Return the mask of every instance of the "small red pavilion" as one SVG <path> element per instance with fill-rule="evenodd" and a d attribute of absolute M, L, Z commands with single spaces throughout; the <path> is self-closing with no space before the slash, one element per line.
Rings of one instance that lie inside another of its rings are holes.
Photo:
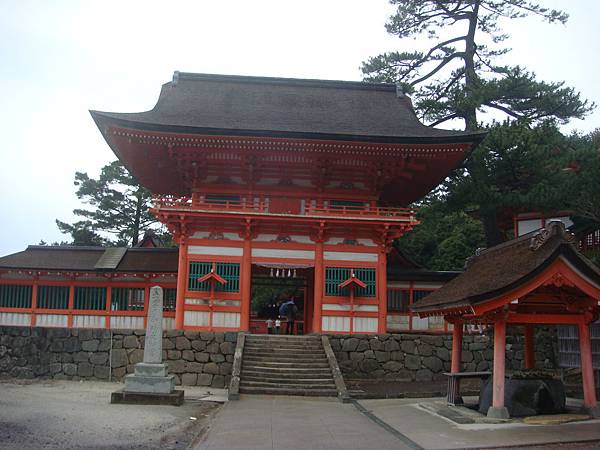
<path fill-rule="evenodd" d="M 598 319 L 600 312 L 600 270 L 578 251 L 576 238 L 566 231 L 563 222 L 550 222 L 540 231 L 527 234 L 516 239 L 480 252 L 468 260 L 465 272 L 411 307 L 421 317 L 442 316 L 453 325 L 453 338 L 451 372 L 456 373 L 461 371 L 461 359 L 463 324 L 468 323 L 493 325 L 494 336 L 493 389 L 493 405 L 489 408 L 488 415 L 496 417 L 508 417 L 504 396 L 505 368 L 506 327 L 515 325 L 523 328 L 525 339 L 525 369 L 533 369 L 535 362 L 534 326 L 543 324 L 574 325 L 578 327 L 585 408 L 594 416 L 600 416 L 594 384 L 591 342 L 589 325 Z"/>

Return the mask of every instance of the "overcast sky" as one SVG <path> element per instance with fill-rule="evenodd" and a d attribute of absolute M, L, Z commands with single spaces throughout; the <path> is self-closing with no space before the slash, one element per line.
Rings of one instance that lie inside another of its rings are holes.
<path fill-rule="evenodd" d="M 156 101 L 162 84 L 170 80 L 174 71 L 329 79 L 361 80 L 360 62 L 381 52 L 420 45 L 411 40 L 402 41 L 385 33 L 384 24 L 394 8 L 384 0 L 165 1 L 161 2 L 124 0 L 52 1 L 0 0 L 0 183 L 2 220 L 0 224 L 0 255 L 12 253 L 43 240 L 50 242 L 67 238 L 56 229 L 55 220 L 73 221 L 72 209 L 81 206 L 74 193 L 73 179 L 75 171 L 84 171 L 96 177 L 100 168 L 115 158 L 88 114 L 89 109 L 122 112 L 135 112 L 151 109 Z M 506 62 L 524 65 L 546 81 L 565 81 L 580 91 L 584 97 L 600 104 L 600 32 L 596 21 L 600 15 L 600 2 L 581 0 L 542 2 L 555 7 L 564 7 L 572 17 L 566 26 L 545 24 L 531 18 L 504 24 L 512 38 L 508 43 L 513 49 Z M 600 126 L 600 114 L 598 110 L 584 121 L 573 121 L 565 130 L 590 131 Z"/>

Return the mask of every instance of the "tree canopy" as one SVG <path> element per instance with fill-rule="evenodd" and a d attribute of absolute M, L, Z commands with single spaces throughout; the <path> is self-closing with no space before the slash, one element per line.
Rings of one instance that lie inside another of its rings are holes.
<path fill-rule="evenodd" d="M 90 177 L 87 173 L 76 172 L 74 184 L 77 188 L 76 194 L 79 199 L 92 207 L 88 209 L 76 209 L 72 212 L 83 219 L 71 224 L 56 220 L 57 225 L 61 232 L 71 235 L 73 245 L 136 245 L 142 233 L 156 225 L 157 221 L 148 211 L 151 203 L 151 193 L 139 184 L 118 160 L 108 164 L 102 168 L 99 178 L 95 179 Z M 115 238 L 103 237 L 107 234 Z"/>
<path fill-rule="evenodd" d="M 577 135 L 565 138 L 557 127 L 573 118 L 584 118 L 596 105 L 580 97 L 580 93 L 561 82 L 539 81 L 534 74 L 523 67 L 503 64 L 501 57 L 511 50 L 505 45 L 509 36 L 502 31 L 502 21 L 534 16 L 551 23 L 565 24 L 569 16 L 564 12 L 544 7 L 539 2 L 524 0 L 389 0 L 397 9 L 386 24 L 387 32 L 402 38 L 427 37 L 431 43 L 426 50 L 388 52 L 368 59 L 361 67 L 366 81 L 396 82 L 412 97 L 416 112 L 425 123 L 434 126 L 462 121 L 464 130 L 488 130 L 488 136 L 447 180 L 422 203 L 427 207 L 421 218 L 423 231 L 401 241 L 412 249 L 413 258 L 420 260 L 416 253 L 423 252 L 428 267 L 438 267 L 429 248 L 435 244 L 439 251 L 448 247 L 446 234 L 429 225 L 428 220 L 444 220 L 438 214 L 446 214 L 454 220 L 464 219 L 463 213 L 482 222 L 486 246 L 496 245 L 509 236 L 504 235 L 500 216 L 521 211 L 546 211 L 570 208 L 592 212 L 600 192 L 593 185 L 594 176 L 590 169 L 599 158 L 585 142 L 590 138 Z M 575 195 L 577 205 L 565 194 L 581 189 L 582 172 L 578 177 L 564 177 L 582 166 L 576 160 L 586 160 L 589 194 Z M 485 122 L 483 113 L 495 112 L 505 119 Z M 464 228 L 461 224 L 453 233 L 453 242 L 460 242 Z M 452 256 L 450 251 L 448 258 L 454 268 L 457 264 Z M 433 234 L 429 239 L 423 239 L 428 229 Z M 473 247 L 476 239 L 468 242 Z"/>
<path fill-rule="evenodd" d="M 478 112 L 496 110 L 518 120 L 539 121 L 551 119 L 564 123 L 574 117 L 583 118 L 595 105 L 581 98 L 580 94 L 572 88 L 564 86 L 564 82 L 550 82 L 538 81 L 534 74 L 519 66 L 509 66 L 498 63 L 499 58 L 511 49 L 501 45 L 509 36 L 501 31 L 500 19 L 516 19 L 534 15 L 550 22 L 566 23 L 568 15 L 564 12 L 542 7 L 536 2 L 521 0 L 462 0 L 450 1 L 428 0 L 389 0 L 398 8 L 386 25 L 387 31 L 401 38 L 427 36 L 433 43 L 427 51 L 388 52 L 368 59 L 361 68 L 366 80 L 396 82 L 404 86 L 405 91 L 413 96 L 415 107 L 422 120 L 434 126 L 453 119 L 463 119 L 467 131 L 479 128 Z"/>

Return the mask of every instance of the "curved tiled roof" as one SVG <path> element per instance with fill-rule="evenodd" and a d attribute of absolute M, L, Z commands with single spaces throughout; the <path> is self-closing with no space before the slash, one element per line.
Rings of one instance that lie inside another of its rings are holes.
<path fill-rule="evenodd" d="M 296 137 L 317 136 L 321 138 L 354 139 L 384 138 L 388 142 L 392 140 L 424 142 L 428 140 L 448 142 L 480 139 L 482 134 L 438 129 L 425 126 L 416 117 L 410 99 L 397 91 L 395 84 L 222 75 L 182 73 L 176 71 L 172 81 L 163 85 L 157 104 L 151 111 L 136 113 L 115 113 L 90 111 L 97 123 L 108 122 L 145 130 L 187 132 L 201 132 L 205 134 L 270 135 Z"/>
<path fill-rule="evenodd" d="M 600 270 L 576 249 L 572 238 L 561 222 L 550 222 L 547 228 L 485 250 L 478 255 L 467 260 L 466 270 L 441 288 L 417 302 L 410 308 L 416 312 L 426 312 L 444 310 L 479 304 L 497 297 L 516 288 L 541 272 L 559 257 L 563 257 L 590 279 L 600 285 Z"/>
<path fill-rule="evenodd" d="M 97 263 L 105 252 L 106 248 L 102 247 L 68 246 L 29 246 L 23 251 L 0 257 L 0 269 L 45 270 L 51 270 L 105 272 L 109 270 L 96 268 Z M 178 266 L 178 248 L 127 248 L 118 265 L 109 271 L 122 272 L 158 272 L 165 273 L 169 272 L 176 273 Z"/>

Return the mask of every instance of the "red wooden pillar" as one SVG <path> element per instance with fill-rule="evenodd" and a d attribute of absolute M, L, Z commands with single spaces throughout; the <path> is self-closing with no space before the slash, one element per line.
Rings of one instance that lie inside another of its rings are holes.
<path fill-rule="evenodd" d="M 581 363 L 581 367 L 584 397 L 584 407 L 589 410 L 591 414 L 597 417 L 600 415 L 600 408 L 597 402 L 594 383 L 594 378 L 592 362 L 591 340 L 588 324 L 583 321 L 579 323 L 579 336 Z"/>
<path fill-rule="evenodd" d="M 451 373 L 459 373 L 461 370 L 462 348 L 463 332 L 463 323 L 460 319 L 453 323 L 452 352 L 451 359 Z M 458 405 L 463 404 L 463 400 L 460 394 L 460 379 L 452 376 L 448 378 L 448 403 L 452 405 Z"/>
<path fill-rule="evenodd" d="M 38 277 L 36 274 L 33 279 L 32 288 L 31 314 L 30 323 L 32 327 L 37 325 L 36 324 L 36 320 L 37 320 L 36 314 L 37 306 L 38 284 Z"/>
<path fill-rule="evenodd" d="M 184 324 L 185 295 L 187 283 L 187 244 L 186 239 L 183 235 L 180 239 L 179 248 L 178 276 L 177 283 L 176 301 L 175 324 L 175 329 L 183 329 Z"/>
<path fill-rule="evenodd" d="M 320 333 L 322 329 L 322 302 L 324 282 L 324 264 L 323 260 L 324 248 L 323 240 L 318 239 L 315 246 L 315 258 L 314 281 L 314 298 L 313 321 L 312 331 L 316 333 Z"/>
<path fill-rule="evenodd" d="M 526 324 L 524 328 L 525 351 L 524 354 L 524 363 L 525 369 L 535 369 L 535 346 L 534 342 L 535 336 L 535 329 L 533 324 Z"/>
<path fill-rule="evenodd" d="M 487 413 L 488 417 L 499 418 L 509 418 L 508 412 L 504 405 L 505 364 L 506 332 L 506 323 L 505 319 L 499 319 L 494 324 L 494 349 L 493 372 L 493 399 L 492 404 Z"/>
<path fill-rule="evenodd" d="M 452 354 L 451 359 L 451 373 L 457 373 L 461 371 L 462 346 L 463 334 L 463 321 L 455 321 L 453 324 Z"/>
<path fill-rule="evenodd" d="M 378 308 L 378 333 L 387 333 L 387 258 L 385 246 L 381 246 L 380 250 L 378 254 L 377 275 Z"/>
<path fill-rule="evenodd" d="M 73 327 L 73 319 L 74 297 L 74 281 L 71 281 L 70 285 L 69 286 L 68 307 L 67 325 L 68 329 Z"/>
<path fill-rule="evenodd" d="M 243 252 L 241 270 L 241 306 L 240 329 L 244 331 L 250 331 L 250 318 L 251 296 L 251 278 L 252 274 L 251 261 L 251 236 L 246 236 L 243 243 Z"/>
<path fill-rule="evenodd" d="M 111 322 L 110 324 L 111 317 L 112 299 L 112 288 L 110 284 L 111 279 L 113 278 L 109 278 L 109 284 L 106 288 L 106 296 L 105 315 L 106 313 L 105 320 L 105 326 L 108 330 L 111 326 Z"/>

